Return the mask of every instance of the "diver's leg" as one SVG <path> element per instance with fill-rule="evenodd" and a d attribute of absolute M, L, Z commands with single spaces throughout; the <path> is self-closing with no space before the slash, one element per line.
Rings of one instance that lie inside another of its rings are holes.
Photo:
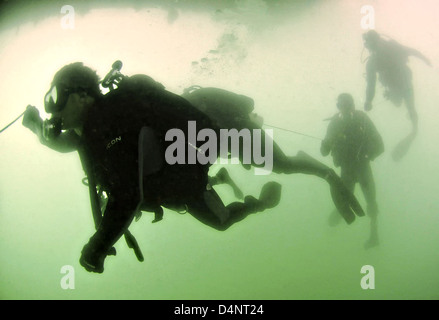
<path fill-rule="evenodd" d="M 362 189 L 367 205 L 367 213 L 370 218 L 370 236 L 368 240 L 365 244 L 366 249 L 379 245 L 378 226 L 378 205 L 376 199 L 376 189 L 373 175 L 369 161 L 362 165 L 362 169 L 360 173 L 360 185 Z"/>
<path fill-rule="evenodd" d="M 364 216 L 363 210 L 357 200 L 349 190 L 347 190 L 340 178 L 335 171 L 302 151 L 298 152 L 297 156 L 293 157 L 287 157 L 278 145 L 273 141 L 272 137 L 267 138 L 266 133 L 260 128 L 253 124 L 249 123 L 246 128 L 262 130 L 261 136 L 260 154 L 266 157 L 271 157 L 273 167 L 272 171 L 276 173 L 281 173 L 288 174 L 299 173 L 313 175 L 321 178 L 328 182 L 330 186 L 331 196 L 335 205 L 345 220 L 349 224 L 355 220 L 355 215 Z M 272 146 L 273 153 L 266 155 L 266 139 L 272 140 L 267 146 Z M 260 167 L 263 165 L 258 165 L 252 160 L 252 165 L 256 167 Z M 254 131 L 252 131 L 252 142 L 254 138 Z"/>
<path fill-rule="evenodd" d="M 243 197 L 243 193 L 230 176 L 226 168 L 222 167 L 215 176 L 209 176 L 208 179 L 210 185 L 213 186 L 221 184 L 227 184 L 232 187 L 234 193 L 236 198 L 242 199 Z"/>
<path fill-rule="evenodd" d="M 335 171 L 322 163 L 314 159 L 305 153 L 300 151 L 296 157 L 290 157 L 289 169 L 288 173 L 298 173 L 314 175 L 323 179 L 329 183 L 332 199 L 339 212 L 348 224 L 351 224 L 355 219 L 355 215 L 360 216 L 364 216 L 364 212 L 358 201 L 342 180 L 335 172 Z"/>
<path fill-rule="evenodd" d="M 217 230 L 222 231 L 226 230 L 231 226 L 247 217 L 250 214 L 260 212 L 273 207 L 279 203 L 280 199 L 281 188 L 280 185 L 274 182 L 268 182 L 262 189 L 259 199 L 257 199 L 251 196 L 246 196 L 243 202 L 233 202 L 226 207 L 218 195 L 213 189 L 204 191 L 202 195 L 199 195 L 188 202 L 188 212 L 198 220 L 203 223 Z"/>
<path fill-rule="evenodd" d="M 295 157 L 288 157 L 283 154 L 279 147 L 279 152 L 275 152 L 274 153 L 273 164 L 273 171 L 277 173 L 292 174 L 296 174 L 298 173 L 316 176 L 326 181 L 330 186 L 331 197 L 339 212 L 348 224 L 351 224 L 355 219 L 355 215 L 364 216 L 364 213 L 359 203 L 351 191 L 345 186 L 343 182 L 334 170 L 310 156 L 303 151 L 299 151 Z M 273 147 L 274 151 L 277 149 Z"/>
<path fill-rule="evenodd" d="M 201 193 L 196 195 L 191 199 L 186 202 L 187 209 L 188 213 L 204 224 L 218 230 L 222 230 L 222 225 L 230 218 L 230 213 L 227 209 L 224 204 L 215 191 L 212 189 L 210 190 L 206 190 Z"/>
<path fill-rule="evenodd" d="M 278 144 L 274 141 L 273 137 L 269 136 L 264 130 L 258 127 L 253 122 L 248 125 L 252 130 L 252 142 L 254 138 L 254 129 L 258 129 L 261 130 L 261 135 L 260 154 L 265 156 L 266 160 L 269 156 L 272 163 L 272 171 L 278 174 L 287 173 L 285 174 L 294 173 L 294 169 L 298 169 L 295 164 L 291 162 L 291 158 L 286 155 Z M 267 144 L 272 145 L 272 154 L 266 154 L 267 150 L 266 149 Z M 252 165 L 256 167 L 261 167 L 266 164 L 260 165 L 255 163 L 253 158 Z"/>
<path fill-rule="evenodd" d="M 376 188 L 374 179 L 371 167 L 369 162 L 367 162 L 362 165 L 362 169 L 359 173 L 359 182 L 366 200 L 367 204 L 367 212 L 369 215 L 376 216 L 378 212 L 378 207 L 376 199 Z"/>
<path fill-rule="evenodd" d="M 297 156 L 293 157 L 290 157 L 285 154 L 277 143 L 261 128 L 251 121 L 247 121 L 242 123 L 240 127 L 236 130 L 246 129 L 250 130 L 252 144 L 254 143 L 255 137 L 255 130 L 260 130 L 261 136 L 260 134 L 261 139 L 258 153 L 266 158 L 271 158 L 273 165 L 272 171 L 279 174 L 286 174 L 301 173 L 315 175 L 322 178 L 326 178 L 334 172 L 331 169 L 303 152 L 299 152 Z M 242 164 L 244 159 L 243 152 L 244 148 L 241 146 L 239 155 L 240 161 Z M 255 167 L 262 167 L 266 164 L 257 164 L 252 156 L 251 165 Z M 266 150 L 267 145 L 272 145 L 272 154 L 265 154 L 270 150 Z M 242 146 L 243 141 L 241 138 L 240 143 Z M 229 142 L 229 148 L 232 146 Z M 252 147 L 256 147 L 253 144 Z"/>
<path fill-rule="evenodd" d="M 393 160 L 398 161 L 402 159 L 406 155 L 410 148 L 417 135 L 418 129 L 418 116 L 415 107 L 413 89 L 411 86 L 404 92 L 404 100 L 409 114 L 410 120 L 412 123 L 412 128 L 411 132 L 396 145 L 392 152 L 392 156 Z"/>
<path fill-rule="evenodd" d="M 251 134 L 251 140 L 253 144 L 255 138 L 254 134 L 254 130 L 261 130 L 260 150 L 258 150 L 261 156 L 270 157 L 273 163 L 273 167 L 272 171 L 279 174 L 289 174 L 300 173 L 314 175 L 326 180 L 331 179 L 335 172 L 327 166 L 308 155 L 304 151 L 299 151 L 297 155 L 293 157 L 287 156 L 276 142 L 260 127 L 250 121 L 244 121 L 238 129 L 238 130 L 245 129 L 249 129 Z M 266 154 L 266 146 L 267 144 L 272 146 L 272 154 Z M 259 167 L 263 167 L 265 164 L 257 164 L 252 156 L 252 166 Z M 241 146 L 240 151 L 240 161 L 243 162 L 243 149 Z M 242 138 L 240 142 L 242 145 Z"/>
<path fill-rule="evenodd" d="M 341 168 L 341 172 L 340 176 L 343 183 L 350 192 L 354 193 L 355 189 L 355 185 L 358 180 L 357 172 L 356 172 L 355 168 L 353 168 L 348 166 L 344 166 Z"/>
<path fill-rule="evenodd" d="M 416 135 L 417 134 L 418 126 L 418 115 L 415 107 L 415 103 L 413 86 L 411 86 L 405 91 L 404 96 L 404 98 L 405 104 L 407 108 L 411 122 L 412 122 L 412 134 Z"/>

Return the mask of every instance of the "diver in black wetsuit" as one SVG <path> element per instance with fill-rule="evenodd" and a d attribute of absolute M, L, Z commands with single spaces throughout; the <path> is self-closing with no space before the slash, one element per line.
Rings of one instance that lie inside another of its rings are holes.
<path fill-rule="evenodd" d="M 417 50 L 402 45 L 393 40 L 387 40 L 382 37 L 373 29 L 363 35 L 364 44 L 370 53 L 366 66 L 366 78 L 367 82 L 366 97 L 364 108 L 367 112 L 372 109 L 372 102 L 375 96 L 376 80 L 378 74 L 379 79 L 385 89 L 384 97 L 389 100 L 395 105 L 399 106 L 404 103 L 408 111 L 412 126 L 412 130 L 409 136 L 405 139 L 404 148 L 396 149 L 393 154 L 393 159 L 398 160 L 403 157 L 408 150 L 409 145 L 416 135 L 418 130 L 418 114 L 415 107 L 414 91 L 412 80 L 412 73 L 407 64 L 409 56 L 413 56 L 418 58 L 431 67 L 430 60 Z"/>
<path fill-rule="evenodd" d="M 120 83 L 118 89 L 102 95 L 99 89 L 99 80 L 95 72 L 81 63 L 74 63 L 64 67 L 56 73 L 50 89 L 45 98 L 45 107 L 47 112 L 52 114 L 52 123 L 57 124 L 62 131 L 48 139 L 44 137 L 42 121 L 35 107 L 28 107 L 23 119 L 23 124 L 37 134 L 44 145 L 61 152 L 78 151 L 86 174 L 91 181 L 108 195 L 108 199 L 103 216 L 96 224 L 97 231 L 83 248 L 80 263 L 88 271 L 100 273 L 104 271 L 104 260 L 110 253 L 114 244 L 127 230 L 134 216 L 139 210 L 159 212 L 163 207 L 178 211 L 184 209 L 200 221 L 218 230 L 225 230 L 248 215 L 276 206 L 280 199 L 280 184 L 268 182 L 262 189 L 259 199 L 247 195 L 243 202 L 235 202 L 225 206 L 208 182 L 208 174 L 209 164 L 179 165 L 168 165 L 164 158 L 164 151 L 169 142 L 165 141 L 164 136 L 169 129 L 180 128 L 185 131 L 189 120 L 196 120 L 198 130 L 212 127 L 210 120 L 182 98 L 165 90 L 163 86 L 146 76 L 140 75 L 127 78 Z"/>
<path fill-rule="evenodd" d="M 376 199 L 376 191 L 375 184 L 370 163 L 384 152 L 384 145 L 381 136 L 372 122 L 364 112 L 355 109 L 354 100 L 350 94 L 345 93 L 338 95 L 337 106 L 340 112 L 335 115 L 330 121 L 328 127 L 326 136 L 321 145 L 321 152 L 324 157 L 331 153 L 335 166 L 341 168 L 341 178 L 346 187 L 353 192 L 356 184 L 359 183 L 363 192 L 367 205 L 367 213 L 371 220 L 371 228 L 370 237 L 364 246 L 367 248 L 375 246 L 379 244 L 377 225 L 377 221 L 378 207 Z M 331 215 L 330 220 L 330 224 L 335 225 L 339 220 L 339 216 L 335 210 Z"/>
<path fill-rule="evenodd" d="M 262 152 L 264 153 L 265 139 L 273 139 L 266 134 L 262 128 L 263 119 L 254 112 L 254 101 L 249 97 L 218 88 L 208 87 L 193 86 L 184 90 L 182 97 L 186 99 L 199 110 L 206 114 L 209 118 L 217 127 L 222 128 L 242 130 L 243 129 L 258 129 L 263 132 L 261 142 Z M 355 213 L 360 216 L 364 214 L 363 213 L 352 193 L 344 186 L 340 179 L 333 170 L 301 151 L 295 157 L 287 156 L 277 144 L 273 140 L 273 172 L 280 174 L 289 174 L 300 173 L 314 175 L 326 180 L 330 185 L 332 197 L 339 212 L 347 223 L 352 223 L 355 218 Z M 251 166 L 259 167 L 258 163 L 252 162 Z M 250 169 L 250 165 L 243 165 L 246 169 Z"/>
<path fill-rule="evenodd" d="M 91 184 L 105 191 L 108 197 L 103 216 L 95 220 L 97 231 L 83 248 L 80 263 L 89 271 L 101 273 L 104 269 L 104 260 L 110 253 L 114 244 L 126 231 L 138 210 L 154 212 L 159 221 L 163 207 L 178 211 L 185 210 L 201 222 L 218 230 L 225 230 L 250 214 L 274 207 L 279 203 L 281 186 L 273 181 L 264 185 L 258 199 L 247 195 L 242 202 L 235 202 L 225 206 L 208 182 L 208 171 L 210 164 L 168 164 L 165 160 L 164 151 L 171 143 L 164 137 L 169 130 L 178 128 L 187 136 L 189 120 L 196 121 L 198 131 L 205 129 L 218 129 L 205 114 L 196 109 L 186 100 L 165 90 L 163 86 L 147 76 L 141 75 L 126 77 L 117 84 L 118 88 L 102 96 L 99 90 L 99 81 L 95 72 L 79 63 L 64 66 L 54 77 L 51 88 L 45 98 L 45 111 L 52 114 L 50 126 L 62 129 L 56 134 L 42 135 L 42 121 L 33 107 L 29 107 L 23 118 L 23 125 L 32 129 L 39 136 L 52 137 L 41 142 L 55 150 L 65 152 L 78 150 L 85 171 Z M 316 174 L 330 182 L 332 196 L 339 211 L 351 222 L 354 214 L 360 215 L 364 214 L 356 199 L 345 187 L 334 171 L 304 156 L 297 163 L 303 164 L 291 169 L 297 172 Z M 199 140 L 192 148 L 199 150 Z M 91 189 L 91 199 L 97 194 Z M 92 201 L 92 207 L 96 207 L 96 201 Z"/>

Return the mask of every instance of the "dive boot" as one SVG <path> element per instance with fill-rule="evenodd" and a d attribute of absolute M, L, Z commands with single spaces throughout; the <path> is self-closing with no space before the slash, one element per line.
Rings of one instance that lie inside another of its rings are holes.
<path fill-rule="evenodd" d="M 279 183 L 275 182 L 267 182 L 263 187 L 260 193 L 259 200 L 265 209 L 268 209 L 276 207 L 279 204 L 281 196 L 281 186 Z"/>

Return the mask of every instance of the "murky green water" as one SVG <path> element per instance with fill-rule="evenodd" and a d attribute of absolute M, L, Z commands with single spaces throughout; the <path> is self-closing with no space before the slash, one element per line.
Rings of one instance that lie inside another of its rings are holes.
<path fill-rule="evenodd" d="M 324 136 L 327 124 L 322 120 L 336 113 L 335 100 L 340 92 L 351 92 L 360 110 L 364 101 L 365 81 L 362 61 L 362 9 L 364 5 L 373 5 L 377 30 L 423 52 L 434 63 L 432 68 L 413 58 L 408 62 L 413 72 L 420 131 L 407 156 L 396 164 L 390 157 L 391 150 L 410 130 L 406 109 L 394 107 L 383 98 L 380 85 L 370 115 L 383 137 L 387 151 L 373 163 L 378 196 L 380 246 L 369 250 L 362 248 L 369 232 L 369 218 L 359 218 L 351 225 L 329 226 L 327 219 L 333 207 L 328 186 L 317 178 L 301 175 L 281 175 L 257 176 L 238 165 L 229 165 L 228 169 L 245 194 L 257 195 L 265 181 L 279 181 L 283 186 L 282 201 L 278 207 L 250 217 L 222 233 L 203 225 L 190 216 L 166 211 L 163 222 L 151 225 L 152 215 L 146 214 L 130 228 L 143 251 L 146 260 L 140 264 L 122 239 L 116 245 L 118 256 L 107 258 L 103 275 L 89 274 L 78 263 L 80 251 L 94 231 L 87 190 L 81 183 L 83 175 L 77 154 L 58 154 L 40 145 L 31 132 L 17 123 L 0 135 L 0 298 L 7 299 L 439 299 L 439 228 L 437 120 L 439 48 L 437 44 L 439 22 L 435 14 L 439 8 L 437 1 L 382 0 L 378 1 L 273 1 L 269 7 L 264 1 L 197 2 L 185 1 L 149 2 L 145 7 L 81 5 L 70 2 L 75 10 L 73 30 L 62 24 L 61 3 L 7 8 L 9 14 L 2 13 L 0 40 L 0 110 L 1 128 L 21 113 L 29 103 L 43 110 L 43 97 L 56 70 L 70 62 L 81 61 L 95 69 L 102 78 L 116 59 L 123 60 L 125 74 L 145 73 L 164 84 L 168 90 L 179 94 L 190 85 L 215 86 L 250 96 L 255 100 L 256 110 L 268 124 L 320 137 Z M 273 137 L 290 156 L 301 149 L 332 167 L 332 159 L 320 157 L 318 140 L 276 129 Z M 374 266 L 375 289 L 363 290 L 361 268 L 366 265 Z M 75 289 L 63 289 L 61 268 L 66 265 L 73 266 Z M 226 204 L 235 200 L 230 188 L 221 185 L 217 189 Z M 364 199 L 358 187 L 355 193 L 364 205 Z"/>

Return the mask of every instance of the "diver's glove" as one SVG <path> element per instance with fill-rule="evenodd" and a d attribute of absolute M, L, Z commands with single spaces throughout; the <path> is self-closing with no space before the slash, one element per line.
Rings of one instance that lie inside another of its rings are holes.
<path fill-rule="evenodd" d="M 83 248 L 81 252 L 81 256 L 79 262 L 87 271 L 92 272 L 99 273 L 103 273 L 104 269 L 104 261 L 107 255 L 116 255 L 116 251 L 114 247 L 110 248 L 110 250 L 105 253 L 96 249 L 92 244 L 88 243 Z"/>
<path fill-rule="evenodd" d="M 28 105 L 24 113 L 22 122 L 23 126 L 24 126 L 29 129 L 37 135 L 38 129 L 42 127 L 43 121 L 39 114 L 39 110 L 35 107 L 30 105 Z"/>

